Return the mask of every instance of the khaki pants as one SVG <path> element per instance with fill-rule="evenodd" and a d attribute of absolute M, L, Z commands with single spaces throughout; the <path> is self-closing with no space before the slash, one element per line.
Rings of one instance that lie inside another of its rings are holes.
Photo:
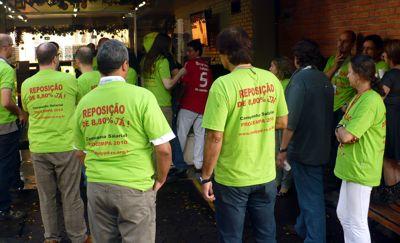
<path fill-rule="evenodd" d="M 93 243 L 111 243 L 116 242 L 133 243 L 150 243 L 155 242 L 156 218 L 156 193 L 152 190 L 144 192 L 126 187 L 116 185 L 101 183 L 93 183 L 89 182 L 87 190 L 89 222 Z"/>
<path fill-rule="evenodd" d="M 69 152 L 49 153 L 32 153 L 32 157 L 39 197 L 41 214 L 45 232 L 44 239 L 53 240 L 61 240 L 61 233 L 62 229 L 60 216 L 61 206 L 62 204 L 62 211 L 64 218 L 64 224 L 68 236 L 73 243 L 81 243 L 85 241 L 87 229 L 84 218 L 84 207 L 80 195 L 81 163 L 76 159 L 74 150 Z M 59 191 L 59 198 L 57 195 Z M 59 200 L 61 197 L 61 203 Z"/>
<path fill-rule="evenodd" d="M 164 106 L 166 107 L 160 107 L 170 126 L 171 128 L 172 126 L 173 114 L 172 107 L 168 106 Z"/>

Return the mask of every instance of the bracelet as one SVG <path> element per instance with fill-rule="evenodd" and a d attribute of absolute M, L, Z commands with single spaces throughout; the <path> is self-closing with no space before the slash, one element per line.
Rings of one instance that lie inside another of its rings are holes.
<path fill-rule="evenodd" d="M 207 179 L 203 179 L 202 177 L 198 178 L 200 179 L 200 183 L 203 185 L 212 181 L 211 177 Z"/>
<path fill-rule="evenodd" d="M 279 153 L 283 153 L 287 152 L 288 148 L 282 149 L 281 147 L 279 150 Z"/>

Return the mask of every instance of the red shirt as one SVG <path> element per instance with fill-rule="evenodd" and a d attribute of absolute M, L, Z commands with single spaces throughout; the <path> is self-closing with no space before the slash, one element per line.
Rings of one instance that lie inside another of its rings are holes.
<path fill-rule="evenodd" d="M 212 74 L 210 69 L 207 63 L 203 59 L 199 58 L 195 58 L 195 59 L 187 61 L 185 65 L 186 73 L 182 78 L 181 82 L 183 82 L 185 88 L 183 96 L 181 100 L 181 108 L 185 109 L 201 114 L 205 113 L 204 112 L 209 90 L 211 86 L 212 82 Z"/>

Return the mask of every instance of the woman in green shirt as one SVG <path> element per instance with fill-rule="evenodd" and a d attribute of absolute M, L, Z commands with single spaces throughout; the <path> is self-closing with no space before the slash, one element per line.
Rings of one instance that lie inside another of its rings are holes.
<path fill-rule="evenodd" d="M 337 214 L 343 228 L 344 234 L 345 242 L 364 243 L 371 242 L 368 224 L 368 213 L 371 191 L 372 187 L 380 184 L 382 169 L 386 130 L 386 110 L 382 98 L 384 92 L 381 85 L 375 75 L 375 64 L 372 58 L 365 55 L 353 57 L 350 62 L 348 78 L 352 87 L 357 90 L 356 96 L 351 100 L 343 117 L 336 129 L 335 134 L 340 144 L 337 156 L 335 171 L 335 175 L 342 180 L 342 182 L 337 210 Z"/>
<path fill-rule="evenodd" d="M 269 70 L 280 80 L 283 88 L 285 92 L 285 90 L 295 69 L 292 61 L 288 57 L 284 56 L 283 57 L 272 59 Z M 291 172 L 277 166 L 276 171 L 277 175 L 276 176 L 276 184 L 279 189 L 278 196 L 282 197 L 286 195 L 291 186 L 292 182 L 292 177 Z M 276 152 L 278 154 L 282 138 L 282 130 L 276 130 Z"/>

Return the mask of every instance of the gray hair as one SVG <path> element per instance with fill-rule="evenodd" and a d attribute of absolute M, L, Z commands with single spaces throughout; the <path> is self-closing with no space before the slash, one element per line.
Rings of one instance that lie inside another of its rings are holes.
<path fill-rule="evenodd" d="M 7 45 L 12 45 L 13 43 L 12 38 L 9 36 L 11 35 L 0 33 L 0 47 L 9 46 Z"/>
<path fill-rule="evenodd" d="M 104 75 L 108 75 L 117 70 L 122 66 L 125 61 L 129 61 L 129 55 L 127 49 L 122 42 L 115 40 L 108 40 L 102 44 L 97 54 L 98 70 Z"/>

